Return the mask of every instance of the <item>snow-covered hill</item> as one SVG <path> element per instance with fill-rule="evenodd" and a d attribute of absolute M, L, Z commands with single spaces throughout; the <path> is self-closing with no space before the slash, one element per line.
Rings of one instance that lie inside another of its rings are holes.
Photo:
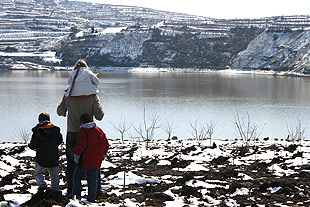
<path fill-rule="evenodd" d="M 2 0 L 0 4 L 0 69 L 18 69 L 53 68 L 71 66 L 78 58 L 84 58 L 93 66 L 147 66 L 181 68 L 196 68 L 219 69 L 232 68 L 243 69 L 292 70 L 296 72 L 309 72 L 308 33 L 310 26 L 310 16 L 297 16 L 275 17 L 256 19 L 239 19 L 225 20 L 156 10 L 138 7 L 101 4 L 63 0 Z"/>
<path fill-rule="evenodd" d="M 288 32 L 274 31 L 265 31 L 259 35 L 248 45 L 247 49 L 239 53 L 237 57 L 233 61 L 232 67 L 235 68 L 256 69 L 277 70 L 291 70 L 296 72 L 309 73 L 310 71 L 310 30 L 304 31 L 292 31 Z"/>

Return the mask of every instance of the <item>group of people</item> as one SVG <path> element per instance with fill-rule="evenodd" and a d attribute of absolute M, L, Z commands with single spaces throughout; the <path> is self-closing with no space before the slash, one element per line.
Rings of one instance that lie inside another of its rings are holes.
<path fill-rule="evenodd" d="M 87 175 L 88 194 L 87 199 L 90 203 L 95 201 L 97 192 L 100 187 L 100 169 L 101 163 L 109 148 L 109 143 L 104 132 L 94 123 L 94 118 L 98 120 L 102 120 L 104 115 L 98 94 L 98 90 L 99 80 L 96 75 L 91 71 L 86 62 L 82 60 L 78 60 L 68 80 L 69 86 L 65 91 L 63 98 L 57 109 L 58 116 L 67 116 L 66 154 L 66 172 L 67 196 L 71 197 L 75 196 L 77 199 L 81 199 L 81 180 Z M 59 191 L 59 160 L 58 147 L 63 141 L 62 135 L 59 128 L 51 123 L 49 114 L 44 112 L 38 116 L 38 124 L 32 130 L 33 134 L 28 147 L 36 151 L 36 155 L 35 162 L 36 162 L 34 175 L 39 186 L 38 192 L 43 192 L 47 189 L 47 185 L 42 174 L 43 169 L 48 169 L 51 180 L 51 190 L 55 191 Z"/>

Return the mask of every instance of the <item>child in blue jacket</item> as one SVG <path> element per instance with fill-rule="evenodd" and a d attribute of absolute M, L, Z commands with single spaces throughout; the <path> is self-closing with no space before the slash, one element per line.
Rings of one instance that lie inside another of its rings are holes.
<path fill-rule="evenodd" d="M 58 147 L 62 142 L 62 135 L 60 132 L 60 128 L 50 123 L 50 115 L 44 112 L 39 115 L 38 119 L 39 123 L 32 129 L 33 135 L 32 133 L 32 138 L 29 145 L 28 145 L 30 149 L 36 150 L 36 155 L 35 159 L 36 165 L 34 175 L 39 185 L 39 192 L 43 192 L 47 187 L 47 185 L 44 179 L 42 172 L 45 168 L 48 170 L 51 180 L 51 190 L 55 191 L 59 191 L 59 158 Z"/>

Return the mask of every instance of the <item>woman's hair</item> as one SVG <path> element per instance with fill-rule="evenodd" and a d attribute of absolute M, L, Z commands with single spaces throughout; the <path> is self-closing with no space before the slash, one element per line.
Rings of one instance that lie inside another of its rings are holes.
<path fill-rule="evenodd" d="M 74 67 L 74 69 L 78 68 L 79 67 L 87 67 L 85 68 L 90 69 L 87 64 L 86 61 L 85 61 L 81 59 L 79 59 L 76 63 Z"/>

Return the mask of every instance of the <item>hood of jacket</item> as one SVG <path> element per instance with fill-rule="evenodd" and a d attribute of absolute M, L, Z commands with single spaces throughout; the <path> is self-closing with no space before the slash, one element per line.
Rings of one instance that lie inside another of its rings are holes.
<path fill-rule="evenodd" d="M 93 72 L 85 67 L 81 67 L 79 70 L 79 72 L 76 79 L 77 83 L 79 81 L 85 80 L 83 79 L 88 79 L 90 74 L 93 75 L 94 75 Z M 78 70 L 76 69 L 72 71 L 72 80 L 76 74 Z"/>
<path fill-rule="evenodd" d="M 88 129 L 92 128 L 96 126 L 96 123 L 94 122 L 91 122 L 83 124 L 79 127 L 81 128 L 85 128 Z"/>
<path fill-rule="evenodd" d="M 81 67 L 79 70 L 78 74 L 74 82 L 74 85 L 71 94 L 71 96 L 87 96 L 92 94 L 96 94 L 98 93 L 99 79 L 95 76 L 93 72 L 85 67 Z M 75 76 L 78 70 L 79 69 L 74 69 L 76 70 L 72 71 L 72 75 L 68 78 L 68 81 L 69 87 L 66 89 L 65 96 L 69 97 L 70 92 L 73 82 Z"/>
<path fill-rule="evenodd" d="M 56 134 L 59 133 L 60 130 L 59 127 L 56 126 L 50 123 L 47 124 L 42 127 L 39 127 L 39 131 L 40 129 L 41 133 L 45 133 L 43 134 L 50 138 L 54 138 L 55 134 L 56 132 Z"/>

